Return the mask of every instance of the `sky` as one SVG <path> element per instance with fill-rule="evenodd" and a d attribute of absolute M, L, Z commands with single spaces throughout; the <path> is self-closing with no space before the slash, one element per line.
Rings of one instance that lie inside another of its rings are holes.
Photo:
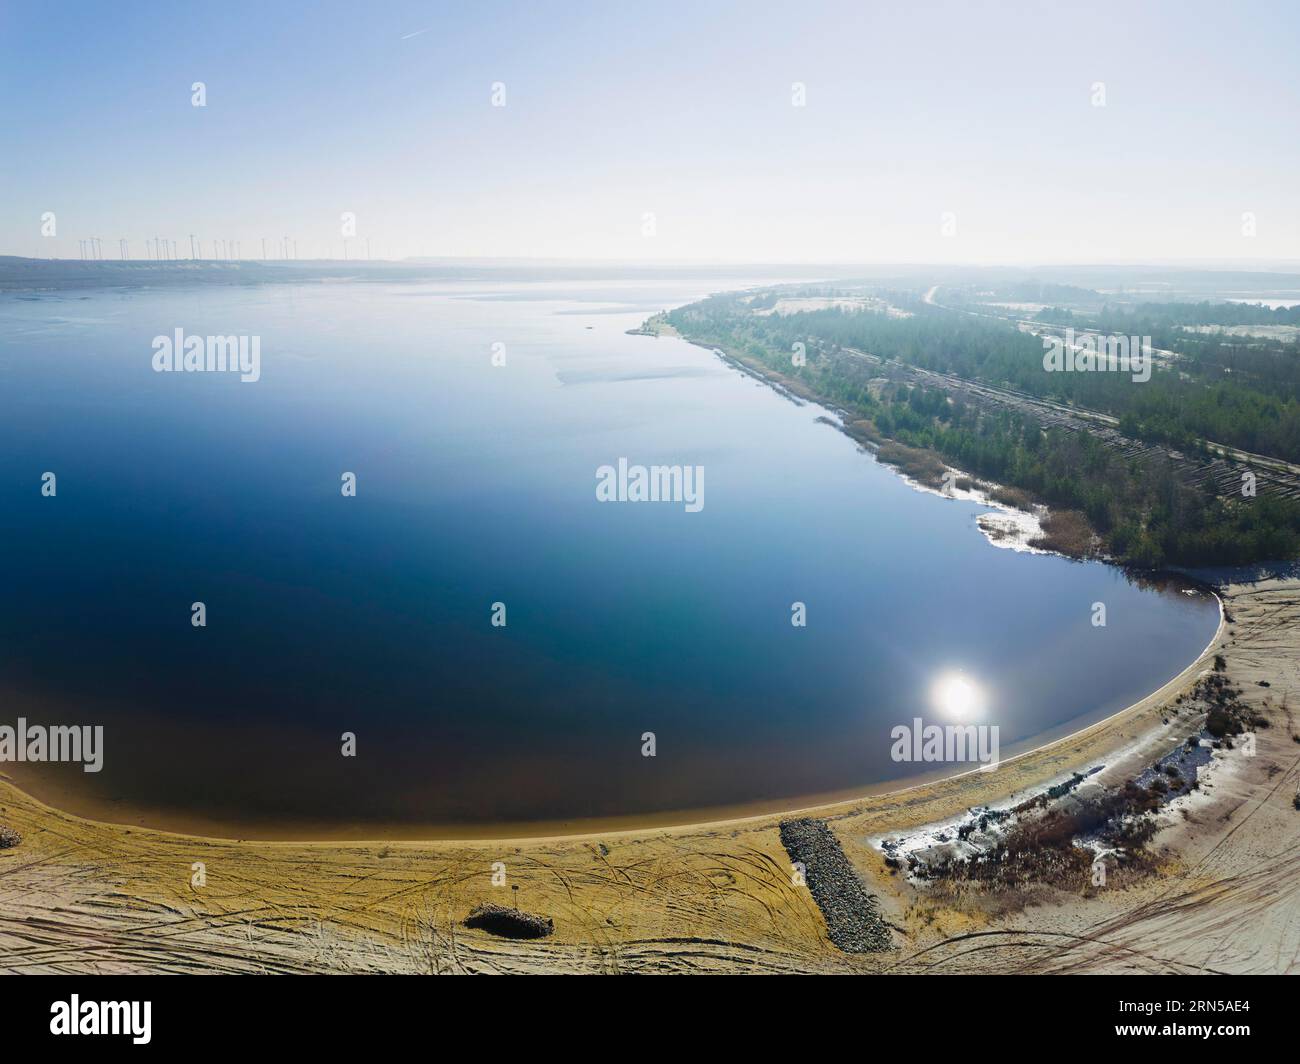
<path fill-rule="evenodd" d="M 626 2 L 433 3 L 425 2 L 32 3 L 0 0 L 0 254 L 78 258 L 81 238 L 100 237 L 105 257 L 146 256 L 146 240 L 163 235 L 188 258 L 192 233 L 209 256 L 218 237 L 253 258 L 291 238 L 300 257 L 377 257 L 511 257 L 731 263 L 1057 263 L 1300 258 L 1300 3 L 1122 3 Z M 193 106 L 193 83 L 205 84 L 206 106 Z M 355 236 L 344 236 L 345 212 L 355 216 Z"/>

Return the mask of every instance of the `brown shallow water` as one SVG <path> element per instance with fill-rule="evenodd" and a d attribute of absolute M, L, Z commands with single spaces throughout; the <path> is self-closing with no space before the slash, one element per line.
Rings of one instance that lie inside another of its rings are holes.
<path fill-rule="evenodd" d="M 946 766 L 917 772 L 906 778 L 843 791 L 805 795 L 774 801 L 666 811 L 651 814 L 548 821 L 541 820 L 503 821 L 488 824 L 436 823 L 419 824 L 406 820 L 383 823 L 260 819 L 247 821 L 175 813 L 175 808 L 135 806 L 122 801 L 87 801 L 87 794 L 65 766 L 6 764 L 0 776 L 19 786 L 46 804 L 87 819 L 110 824 L 132 825 L 175 834 L 267 841 L 446 840 L 496 840 L 560 838 L 748 821 L 847 804 L 966 778 L 976 781 L 991 780 L 998 775 L 963 766 Z M 1156 702 L 1186 681 L 1222 639 L 1226 627 L 1220 610 L 1220 625 L 1209 645 L 1184 670 L 1138 702 L 1114 714 L 1075 721 L 1000 750 L 1001 763 L 1021 762 L 1074 736 L 1083 736 Z"/>

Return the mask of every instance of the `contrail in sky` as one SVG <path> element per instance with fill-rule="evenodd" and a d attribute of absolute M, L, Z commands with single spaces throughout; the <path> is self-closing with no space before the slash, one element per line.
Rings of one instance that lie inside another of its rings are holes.
<path fill-rule="evenodd" d="M 433 27 L 428 27 L 402 36 L 400 39 L 405 40 L 418 36 L 428 31 Z"/>

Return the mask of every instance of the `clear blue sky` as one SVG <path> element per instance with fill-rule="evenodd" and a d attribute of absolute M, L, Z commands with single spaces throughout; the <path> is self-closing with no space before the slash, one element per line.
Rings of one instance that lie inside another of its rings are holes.
<path fill-rule="evenodd" d="M 339 214 L 356 212 L 355 256 L 368 235 L 376 256 L 443 255 L 734 261 L 1087 261 L 1300 257 L 1300 3 L 1104 3 L 1058 4 L 739 3 L 312 3 L 272 0 L 255 3 L 0 2 L 0 253 L 77 256 L 79 237 L 97 235 L 112 258 L 123 236 L 140 257 L 147 237 L 167 235 L 188 255 L 188 233 L 241 241 L 245 254 L 260 253 L 260 238 L 294 237 L 301 257 L 344 254 Z M 41 237 L 40 214 L 56 212 L 58 237 Z M 192 82 L 207 83 L 207 107 L 191 107 Z M 1242 212 L 1255 212 L 1258 236 L 1242 237 Z M 806 107 L 791 106 L 792 82 L 806 84 Z M 491 106 L 492 83 L 506 84 L 506 107 Z M 1106 107 L 1092 107 L 1092 84 L 1105 82 Z M 956 236 L 940 235 L 944 211 L 956 215 Z M 654 236 L 642 235 L 644 213 L 654 213 Z"/>

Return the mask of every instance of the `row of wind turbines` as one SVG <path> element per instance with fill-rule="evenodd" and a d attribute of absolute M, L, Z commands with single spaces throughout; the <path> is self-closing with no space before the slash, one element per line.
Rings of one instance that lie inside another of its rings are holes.
<path fill-rule="evenodd" d="M 179 259 L 177 241 L 158 236 L 146 239 L 146 259 L 150 261 L 173 261 Z M 237 261 L 243 259 L 240 240 L 213 239 L 211 243 L 213 253 L 208 260 Z M 284 235 L 277 241 L 272 237 L 269 257 L 290 260 L 298 260 L 298 247 L 296 239 Z M 90 237 L 79 240 L 80 258 L 84 261 L 98 261 L 103 259 L 103 245 L 100 238 Z M 204 259 L 203 241 L 193 234 L 188 234 L 191 260 Z M 119 259 L 124 261 L 130 258 L 129 241 L 125 238 L 118 238 Z M 262 237 L 261 242 L 261 260 L 268 260 L 268 238 Z M 371 258 L 370 238 L 364 240 L 367 261 Z M 344 241 L 344 260 L 350 259 L 349 241 Z"/>

